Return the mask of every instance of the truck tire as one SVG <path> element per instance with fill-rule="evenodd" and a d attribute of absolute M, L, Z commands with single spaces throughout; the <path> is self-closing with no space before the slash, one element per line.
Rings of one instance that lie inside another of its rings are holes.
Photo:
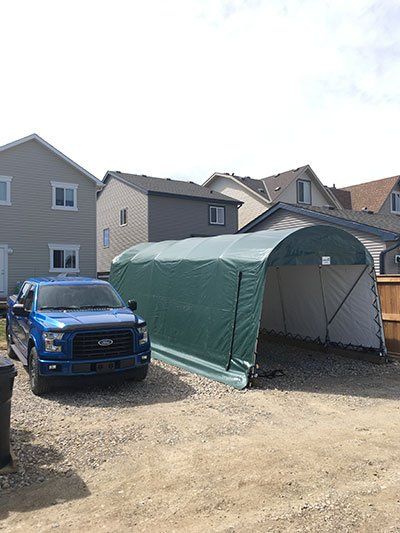
<path fill-rule="evenodd" d="M 146 376 L 147 376 L 148 370 L 149 365 L 146 364 L 146 365 L 138 367 L 133 370 L 130 371 L 126 378 L 129 381 L 135 381 L 139 382 L 145 380 Z"/>
<path fill-rule="evenodd" d="M 14 360 L 18 360 L 18 358 L 14 352 L 12 348 L 12 338 L 11 334 L 9 330 L 9 326 L 7 325 L 6 331 L 7 341 L 7 355 L 9 358 Z"/>
<path fill-rule="evenodd" d="M 45 377 L 41 376 L 39 372 L 39 362 L 36 350 L 35 348 L 32 348 L 30 353 L 29 360 L 29 364 L 28 371 L 29 375 L 30 387 L 32 391 L 36 396 L 40 396 L 52 390 L 48 381 Z"/>

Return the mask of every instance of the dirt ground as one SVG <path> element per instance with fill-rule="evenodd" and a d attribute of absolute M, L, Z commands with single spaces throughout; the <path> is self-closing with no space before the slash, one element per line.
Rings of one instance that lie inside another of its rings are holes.
<path fill-rule="evenodd" d="M 0 502 L 0 531 L 129 531 L 170 532 L 331 531 L 390 532 L 400 531 L 400 364 L 381 366 L 271 344 L 263 347 L 265 369 L 283 371 L 271 379 L 260 378 L 257 388 L 242 393 L 166 365 L 155 363 L 146 382 L 62 390 L 41 399 L 33 397 L 28 389 L 26 373 L 19 367 L 13 402 L 13 441 L 20 472 L 4 478 Z"/>

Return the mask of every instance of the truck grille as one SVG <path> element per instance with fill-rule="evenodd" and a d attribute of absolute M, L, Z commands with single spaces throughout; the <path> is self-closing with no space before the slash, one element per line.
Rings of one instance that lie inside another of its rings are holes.
<path fill-rule="evenodd" d="M 74 359 L 113 357 L 129 355 L 134 353 L 134 341 L 133 332 L 129 330 L 117 330 L 110 332 L 77 333 L 73 339 L 73 347 L 72 351 Z"/>

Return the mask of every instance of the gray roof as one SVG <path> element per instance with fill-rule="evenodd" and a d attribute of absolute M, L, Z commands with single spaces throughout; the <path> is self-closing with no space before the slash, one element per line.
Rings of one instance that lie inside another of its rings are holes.
<path fill-rule="evenodd" d="M 265 211 L 238 231 L 238 233 L 244 233 L 256 227 L 259 223 L 273 215 L 277 210 L 281 209 L 307 216 L 327 222 L 344 226 L 380 236 L 384 241 L 398 240 L 400 237 L 400 216 L 392 214 L 385 214 L 334 208 L 326 207 L 309 206 L 289 204 L 282 202 L 277 202 L 269 209 Z"/>
<path fill-rule="evenodd" d="M 234 173 L 230 175 L 237 181 L 244 184 L 254 191 L 261 195 L 265 197 L 267 201 L 271 201 L 270 197 L 269 192 L 266 188 L 263 180 L 259 179 L 255 179 L 248 176 L 244 177 L 235 175 Z"/>
<path fill-rule="evenodd" d="M 303 209 L 332 216 L 338 218 L 359 223 L 368 226 L 400 234 L 400 216 L 393 214 L 388 214 L 374 213 L 363 211 L 356 211 L 345 209 L 331 209 L 327 207 L 306 206 L 301 206 L 301 209 Z"/>
<path fill-rule="evenodd" d="M 241 183 L 247 186 L 255 192 L 265 197 L 267 202 L 274 202 L 287 186 L 299 178 L 302 173 L 309 167 L 309 165 L 305 165 L 298 168 L 279 173 L 271 176 L 260 179 L 255 179 L 248 176 L 244 177 L 233 174 L 216 172 L 216 174 L 224 176 L 229 176 Z"/>
<path fill-rule="evenodd" d="M 266 187 L 269 193 L 272 203 L 278 197 L 287 186 L 295 180 L 297 180 L 304 171 L 309 165 L 304 165 L 304 166 L 264 178 L 262 180 Z"/>
<path fill-rule="evenodd" d="M 189 197 L 227 203 L 241 204 L 243 202 L 198 184 L 191 181 L 186 181 L 153 177 L 142 175 L 124 173 L 117 171 L 108 171 L 106 175 L 105 180 L 110 175 L 123 180 L 142 192 L 146 194 L 151 194 L 173 196 Z"/>

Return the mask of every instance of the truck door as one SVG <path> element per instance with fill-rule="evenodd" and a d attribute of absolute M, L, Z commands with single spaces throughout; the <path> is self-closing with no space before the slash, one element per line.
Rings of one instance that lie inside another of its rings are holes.
<path fill-rule="evenodd" d="M 25 343 L 24 341 L 25 337 L 26 317 L 22 317 L 16 316 L 12 312 L 11 319 L 11 325 L 13 341 L 17 344 L 17 347 L 25 353 L 24 349 L 25 347 Z M 29 292 L 32 287 L 32 283 L 25 282 L 21 288 L 17 298 L 16 302 L 24 305 Z"/>
<path fill-rule="evenodd" d="M 27 348 L 30 334 L 31 317 L 31 313 L 33 309 L 33 305 L 35 293 L 35 287 L 33 284 L 29 289 L 24 302 L 24 308 L 26 312 L 26 316 L 21 317 L 21 321 L 19 322 L 21 330 L 21 341 L 25 349 Z M 24 350 L 24 354 L 26 353 Z"/>

